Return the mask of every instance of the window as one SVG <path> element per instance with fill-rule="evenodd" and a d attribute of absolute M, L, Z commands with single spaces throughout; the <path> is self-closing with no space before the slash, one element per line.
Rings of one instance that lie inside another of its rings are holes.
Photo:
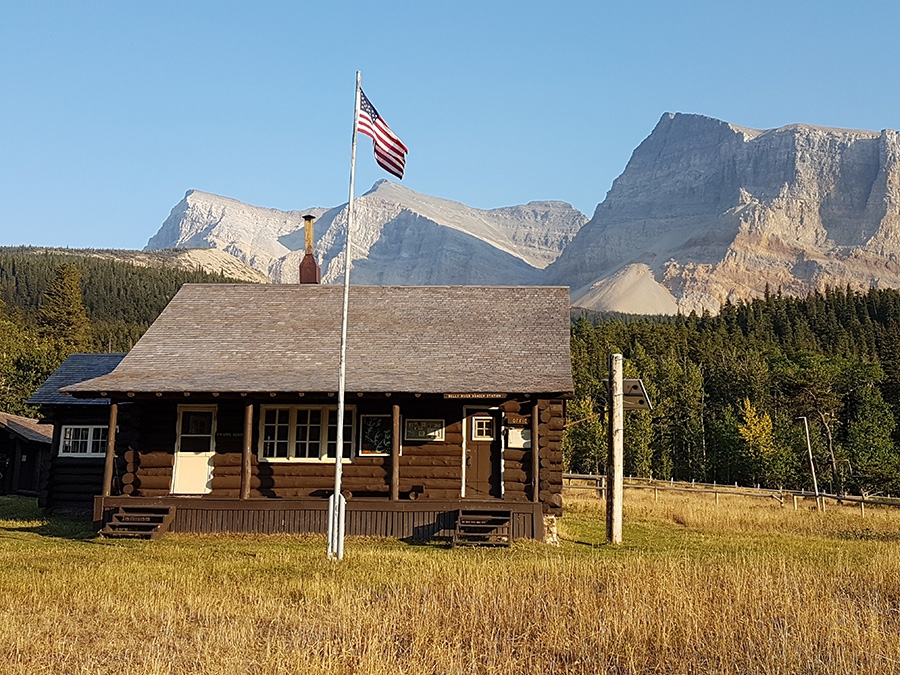
<path fill-rule="evenodd" d="M 360 415 L 360 440 L 359 455 L 386 455 L 391 453 L 393 438 L 393 424 L 391 415 Z"/>
<path fill-rule="evenodd" d="M 472 427 L 471 440 L 475 441 L 482 440 L 494 440 L 494 419 L 491 417 L 472 417 Z"/>
<path fill-rule="evenodd" d="M 94 457 L 105 456 L 108 434 L 108 426 L 62 426 L 59 452 L 60 456 Z"/>
<path fill-rule="evenodd" d="M 446 422 L 442 419 L 406 419 L 405 426 L 404 439 L 408 441 L 444 441 L 445 437 L 444 428 Z"/>
<path fill-rule="evenodd" d="M 215 423 L 216 408 L 212 406 L 179 406 L 179 412 L 177 452 L 209 453 L 214 451 Z"/>
<path fill-rule="evenodd" d="M 325 460 L 335 458 L 337 442 L 337 408 L 333 406 L 262 406 L 261 413 L 260 458 L 271 460 Z M 355 409 L 347 406 L 345 413 L 343 436 L 343 459 L 350 459 L 354 440 L 354 426 Z"/>

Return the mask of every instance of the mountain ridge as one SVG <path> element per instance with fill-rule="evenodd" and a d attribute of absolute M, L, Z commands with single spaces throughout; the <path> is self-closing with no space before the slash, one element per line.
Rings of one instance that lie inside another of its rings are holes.
<path fill-rule="evenodd" d="M 467 283 L 473 273 L 484 282 L 535 283 L 536 273 L 555 259 L 587 217 L 563 201 L 535 201 L 525 205 L 486 210 L 477 209 L 449 200 L 423 195 L 383 179 L 354 201 L 355 223 L 353 265 L 358 283 Z M 250 206 L 234 199 L 189 189 L 145 248 L 150 249 L 196 246 L 222 249 L 279 282 L 296 282 L 300 258 L 304 255 L 303 215 L 310 214 L 316 217 L 315 251 L 323 271 L 323 282 L 332 282 L 340 276 L 347 217 L 346 205 L 287 211 Z M 418 249 L 417 264 L 401 270 L 390 261 L 391 255 L 410 257 L 410 248 Z M 448 264 L 448 256 L 464 269 Z"/>
<path fill-rule="evenodd" d="M 379 181 L 355 201 L 353 281 L 362 284 L 550 284 L 571 286 L 573 306 L 599 311 L 646 313 L 718 312 L 723 303 L 759 298 L 767 287 L 800 296 L 829 287 L 900 287 L 900 135 L 896 130 L 866 131 L 794 123 L 771 129 L 754 129 L 697 114 L 665 113 L 638 147 L 590 218 L 564 202 L 551 200 L 485 210 L 415 192 L 390 181 Z M 188 245 L 222 249 L 280 282 L 296 282 L 303 252 L 302 215 L 310 213 L 318 217 L 315 250 L 326 282 L 336 282 L 342 275 L 347 205 L 287 211 L 250 206 L 226 197 L 189 190 L 147 247 Z"/>
<path fill-rule="evenodd" d="M 794 296 L 830 287 L 850 285 L 858 290 L 881 285 L 900 288 L 900 275 L 889 255 L 900 247 L 898 135 L 895 131 L 870 132 L 795 124 L 768 130 L 754 130 L 702 116 L 666 113 L 637 149 L 593 216 L 547 271 L 547 280 L 571 284 L 574 305 L 597 310 L 608 309 L 591 298 L 593 288 L 630 265 L 648 265 L 657 284 L 675 297 L 678 312 L 718 311 L 723 302 L 746 300 L 762 295 L 766 283 Z"/>

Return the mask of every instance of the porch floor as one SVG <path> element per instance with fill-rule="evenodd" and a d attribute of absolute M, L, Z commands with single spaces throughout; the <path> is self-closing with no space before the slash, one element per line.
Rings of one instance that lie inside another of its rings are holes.
<path fill-rule="evenodd" d="M 255 498 L 247 499 L 214 499 L 203 496 L 132 497 L 124 496 L 97 497 L 94 502 L 94 522 L 98 529 L 106 525 L 120 506 L 156 506 L 174 508 L 175 517 L 169 531 L 175 532 L 205 534 L 222 533 L 290 534 L 326 533 L 328 501 L 324 499 L 303 500 Z M 504 508 L 511 512 L 510 533 L 512 538 L 543 539 L 542 504 L 530 502 L 508 502 L 501 499 L 436 501 L 422 500 L 405 500 L 391 501 L 375 499 L 356 498 L 346 501 L 346 535 L 381 536 L 415 540 L 452 537 L 456 528 L 456 521 L 460 510 Z"/>

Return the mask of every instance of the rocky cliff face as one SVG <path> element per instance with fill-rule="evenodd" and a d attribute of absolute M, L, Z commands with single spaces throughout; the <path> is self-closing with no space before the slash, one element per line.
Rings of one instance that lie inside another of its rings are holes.
<path fill-rule="evenodd" d="M 763 295 L 765 288 L 799 296 L 827 286 L 900 287 L 900 132 L 871 132 L 793 125 L 762 132 L 698 115 L 665 114 L 647 139 L 634 152 L 626 168 L 590 219 L 563 202 L 540 202 L 494 210 L 480 210 L 415 192 L 383 180 L 355 201 L 353 281 L 360 284 L 518 284 L 541 283 L 570 285 L 574 305 L 592 309 L 639 313 L 717 312 L 725 300 L 740 301 Z M 316 250 L 325 282 L 340 281 L 347 217 L 346 206 L 286 212 L 250 206 L 232 199 L 190 190 L 146 248 L 213 248 L 229 253 L 279 282 L 296 282 L 303 251 L 302 214 L 311 213 L 318 218 Z"/>
<path fill-rule="evenodd" d="M 554 260 L 588 218 L 564 202 L 539 202 L 493 210 L 478 210 L 450 201 L 419 194 L 388 181 L 381 181 L 354 202 L 353 281 L 360 284 L 500 284 L 537 283 L 541 270 Z M 323 282 L 335 281 L 342 273 L 342 247 L 345 240 L 347 217 L 346 205 L 331 209 L 317 208 L 286 212 L 250 206 L 235 200 L 190 190 L 148 244 L 147 249 L 192 247 L 222 249 L 280 282 L 296 283 L 304 244 L 302 216 L 310 213 L 316 216 L 316 253 L 323 270 Z"/>
<path fill-rule="evenodd" d="M 546 281 L 571 284 L 574 304 L 588 308 L 638 312 L 717 311 L 726 299 L 743 300 L 761 295 L 766 287 L 800 295 L 832 285 L 866 289 L 873 286 L 900 287 L 900 152 L 900 134 L 895 131 L 869 132 L 794 125 L 766 131 L 747 129 L 699 115 L 666 114 L 636 151 L 604 201 L 559 258 L 546 271 Z"/>

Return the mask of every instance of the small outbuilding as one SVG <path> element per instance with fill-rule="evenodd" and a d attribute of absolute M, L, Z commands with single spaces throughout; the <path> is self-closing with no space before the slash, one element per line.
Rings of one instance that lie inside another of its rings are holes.
<path fill-rule="evenodd" d="M 163 509 L 169 529 L 186 532 L 324 532 L 336 458 L 343 462 L 343 487 L 347 501 L 347 533 L 416 538 L 454 535 L 462 515 L 474 514 L 495 524 L 505 522 L 510 537 L 543 538 L 543 516 L 561 514 L 562 470 L 561 438 L 565 400 L 573 394 L 569 344 L 569 291 L 562 287 L 350 287 L 346 365 L 346 409 L 343 448 L 336 448 L 338 375 L 343 288 L 314 285 L 185 284 L 133 349 L 109 373 L 60 387 L 69 401 L 109 401 L 103 479 L 94 502 L 95 521 L 107 525 L 130 520 L 127 509 Z"/>
<path fill-rule="evenodd" d="M 52 426 L 31 418 L 4 413 L 0 413 L 0 494 L 13 494 L 36 496 L 42 483 L 42 472 L 46 467 L 49 460 L 52 435 Z"/>

